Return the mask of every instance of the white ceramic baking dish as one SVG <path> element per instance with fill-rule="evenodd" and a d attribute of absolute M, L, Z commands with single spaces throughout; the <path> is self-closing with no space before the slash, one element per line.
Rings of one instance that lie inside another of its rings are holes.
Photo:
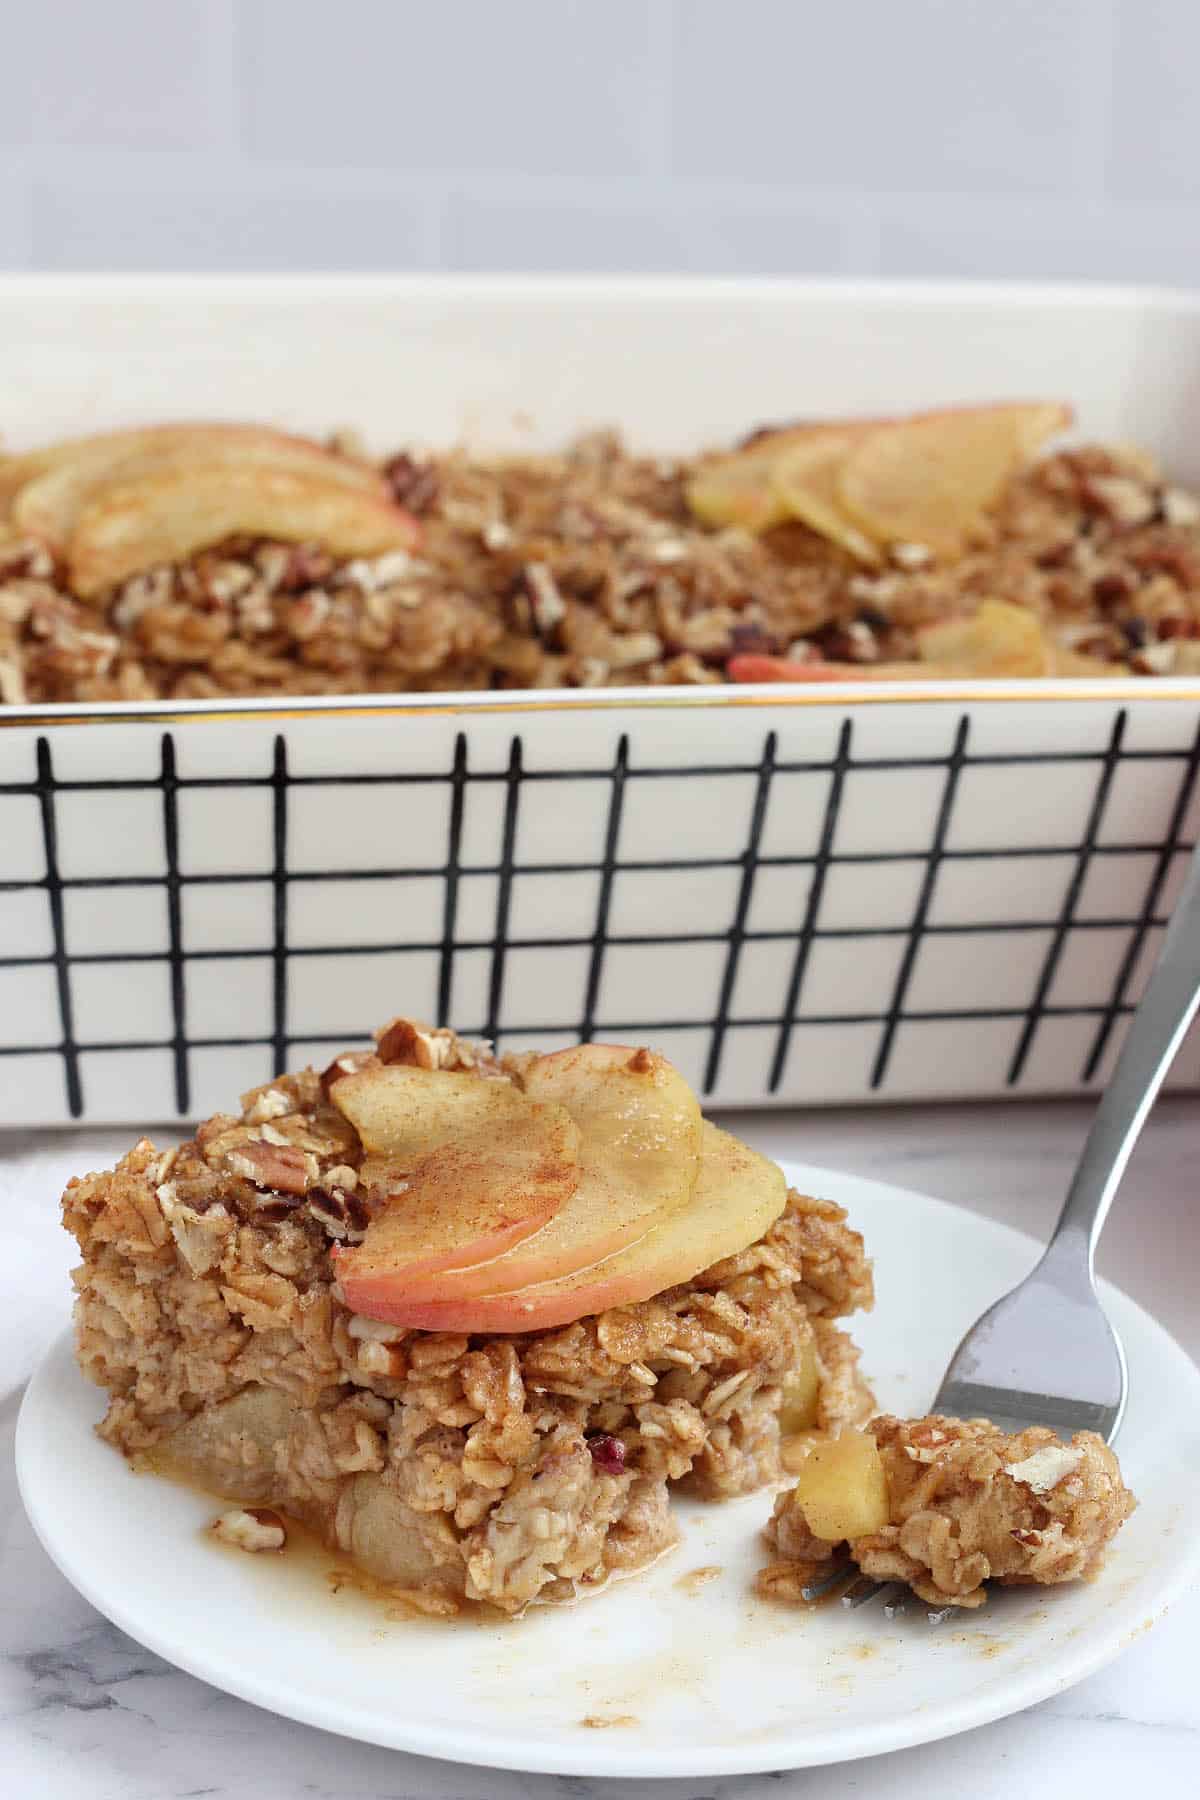
<path fill-rule="evenodd" d="M 192 1118 L 290 1063 L 322 1060 L 396 1010 L 440 1018 L 513 1047 L 593 1035 L 652 1042 L 674 1057 L 714 1105 L 1075 1092 L 1101 1083 L 1162 931 L 1200 809 L 1200 689 L 1184 680 L 615 692 L 0 710 L 0 1123 Z M 169 416 L 257 418 L 316 432 L 353 424 L 380 450 L 402 442 L 549 445 L 596 423 L 617 423 L 636 444 L 669 452 L 732 437 L 765 418 L 918 408 L 979 398 L 1062 396 L 1075 402 L 1081 434 L 1148 444 L 1183 482 L 1200 482 L 1200 304 L 1188 296 L 1131 290 L 601 279 L 12 277 L 0 283 L 0 421 L 7 446 Z M 1194 1085 L 1200 1059 L 1192 1042 L 1174 1079 Z"/>

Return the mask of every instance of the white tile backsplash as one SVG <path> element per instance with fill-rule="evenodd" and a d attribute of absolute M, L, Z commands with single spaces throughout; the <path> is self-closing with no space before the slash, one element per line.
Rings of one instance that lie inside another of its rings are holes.
<path fill-rule="evenodd" d="M 64 42 L 62 6 L 53 4 L 28 8 L 28 47 L 32 53 L 33 133 L 36 141 L 85 149 L 104 147 L 189 150 L 215 148 L 224 138 L 225 104 L 234 73 L 231 0 L 104 0 L 103 6 L 71 5 L 68 43 Z"/>
<path fill-rule="evenodd" d="M 1200 169 L 1196 155 L 1198 123 L 1195 74 L 1200 48 L 1200 13 L 1191 0 L 1124 0 L 1118 8 L 1107 164 L 1104 172 L 1108 189 L 1136 207 L 1171 200 L 1193 203 L 1200 194 Z"/>
<path fill-rule="evenodd" d="M 66 173 L 37 181 L 32 198 L 32 253 L 35 266 L 56 270 L 285 271 L 289 269 L 379 271 L 413 268 L 428 261 L 423 206 L 419 198 L 376 182 L 366 185 L 301 175 L 262 174 L 252 169 L 182 171 L 156 159 L 146 170 Z"/>
<path fill-rule="evenodd" d="M 1066 210 L 1060 194 L 980 204 L 977 198 L 946 201 L 936 196 L 882 204 L 880 217 L 879 262 L 889 274 L 957 278 L 1100 280 L 1124 276 L 1130 280 L 1188 285 L 1200 277 L 1194 219 L 1184 204 L 1168 208 L 1157 191 L 1148 211 L 1115 200 L 1107 205 L 1084 200 Z"/>
<path fill-rule="evenodd" d="M 680 175 L 856 190 L 1061 190 L 1070 179 L 1074 135 L 1082 119 L 1080 86 L 1072 79 L 1087 26 L 1087 0 L 1015 0 L 993 7 L 968 0 L 843 1 L 837 8 L 778 4 L 776 0 L 740 0 L 735 13 L 726 0 L 694 0 L 676 7 L 674 168 Z"/>
<path fill-rule="evenodd" d="M 19 269 L 30 265 L 33 253 L 32 212 L 32 197 L 28 183 L 16 169 L 7 167 L 0 150 L 0 269 Z"/>
<path fill-rule="evenodd" d="M 289 0 L 244 0 L 242 46 L 253 80 L 243 88 L 245 143 L 254 157 L 319 165 L 406 166 L 437 172 L 448 169 L 509 170 L 518 173 L 637 174 L 647 166 L 659 97 L 650 56 L 649 7 L 640 0 L 609 0 L 601 7 L 584 0 L 555 0 L 555 4 L 494 5 L 488 0 L 443 0 L 436 6 L 391 5 L 385 0 L 342 0 L 335 8 Z"/>
<path fill-rule="evenodd" d="M 785 0 L 721 0 L 557 0 L 455 0 L 421 8 L 364 0 L 323 8 L 311 0 L 114 0 L 103 8 L 47 0 L 13 12 L 0 71 L 0 267 L 613 269 L 783 273 L 808 271 L 1200 281 L 1200 242 L 1190 211 L 1200 186 L 1200 121 L 1192 74 L 1200 44 L 1200 15 L 1191 0 L 1013 0 L 989 8 L 974 0 L 852 0 L 819 10 Z"/>
<path fill-rule="evenodd" d="M 500 198 L 461 190 L 450 195 L 445 212 L 444 261 L 448 268 L 475 271 L 501 269 L 577 272 L 617 269 L 651 273 L 737 274 L 747 269 L 774 274 L 820 273 L 842 265 L 848 225 L 835 209 L 802 202 L 769 206 L 697 201 L 685 195 L 668 204 L 635 193 L 622 198 L 588 191 L 586 187 L 574 194 Z"/>

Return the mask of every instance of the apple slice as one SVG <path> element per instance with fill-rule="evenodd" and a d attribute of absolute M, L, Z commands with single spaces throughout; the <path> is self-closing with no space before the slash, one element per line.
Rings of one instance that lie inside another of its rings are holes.
<path fill-rule="evenodd" d="M 544 1227 L 576 1190 L 579 1174 L 580 1131 L 562 1107 L 527 1103 L 525 1113 L 512 1111 L 457 1142 L 445 1142 L 417 1159 L 407 1180 L 370 1222 L 362 1246 L 338 1252 L 338 1277 L 351 1309 L 371 1315 L 377 1299 L 385 1302 L 397 1283 L 501 1256 Z"/>
<path fill-rule="evenodd" d="M 843 461 L 836 478 L 836 495 L 842 509 L 876 543 L 913 542 L 923 544 L 940 556 L 952 558 L 961 554 L 968 536 L 1014 474 L 1049 437 L 1064 430 L 1072 422 L 1069 408 L 1053 403 L 1024 403 L 950 409 L 924 414 L 881 427 L 862 440 Z"/>
<path fill-rule="evenodd" d="M 646 1049 L 590 1043 L 539 1057 L 525 1069 L 522 1086 L 531 1099 L 562 1104 L 581 1127 L 588 1162 L 600 1164 L 618 1180 L 674 1202 L 685 1180 L 688 1193 L 694 1184 L 702 1121 L 699 1103 L 686 1081 L 665 1058 Z"/>
<path fill-rule="evenodd" d="M 973 615 L 928 626 L 916 635 L 920 657 L 942 673 L 953 673 L 972 678 L 1040 677 L 1054 672 L 1054 648 L 1036 614 L 1027 607 L 1004 601 L 983 599 Z"/>
<path fill-rule="evenodd" d="M 832 490 L 832 471 L 853 445 L 891 420 L 854 419 L 839 421 L 811 421 L 767 430 L 739 449 L 703 464 L 689 482 L 686 498 L 699 521 L 716 528 L 738 526 L 757 534 L 794 516 L 822 534 L 843 542 L 849 536 L 853 553 L 862 560 L 872 561 L 873 548 L 840 509 Z M 792 482 L 781 484 L 777 475 L 787 460 L 794 458 Z M 788 488 L 800 489 L 799 505 Z M 836 517 L 836 529 L 829 528 Z"/>
<path fill-rule="evenodd" d="M 776 443 L 770 442 L 717 458 L 701 467 L 688 483 L 686 497 L 692 511 L 700 522 L 715 529 L 737 526 L 754 533 L 763 532 L 788 517 L 788 509 L 783 497 L 776 491 L 772 477 L 780 452 Z"/>
<path fill-rule="evenodd" d="M 359 492 L 322 477 L 216 458 L 109 487 L 83 507 L 66 551 L 73 591 L 88 599 L 157 564 L 177 562 L 229 536 L 242 533 L 291 541 L 317 540 L 336 556 L 374 556 L 395 548 L 412 548 L 420 537 L 416 521 L 399 506 L 372 493 Z"/>
<path fill-rule="evenodd" d="M 330 452 L 316 442 L 253 426 L 195 425 L 117 433 L 79 442 L 67 457 L 22 485 L 12 501 L 11 517 L 18 532 L 40 538 L 56 550 L 65 548 L 83 507 L 108 486 L 203 463 L 242 464 L 305 474 L 387 500 L 390 492 L 382 476 L 368 465 Z"/>
<path fill-rule="evenodd" d="M 697 1149 L 702 1123 L 698 1103 L 684 1079 L 661 1057 L 630 1047 L 587 1045 L 536 1060 L 525 1073 L 525 1102 L 561 1106 L 573 1116 L 581 1134 L 579 1180 L 574 1193 L 539 1232 L 493 1260 L 438 1270 L 397 1270 L 387 1284 L 375 1283 L 369 1297 L 343 1286 L 351 1307 L 383 1320 L 396 1320 L 410 1304 L 439 1304 L 543 1283 L 596 1263 L 642 1238 L 691 1200 L 698 1169 Z M 368 1071 L 333 1085 L 334 1100 L 358 1123 L 341 1098 L 348 1083 L 382 1071 Z"/>
<path fill-rule="evenodd" d="M 797 518 L 823 538 L 840 546 L 861 563 L 878 564 L 881 558 L 877 547 L 847 516 L 838 499 L 837 478 L 848 454 L 872 426 L 814 431 L 788 449 L 772 467 L 772 485 L 788 516 Z"/>
<path fill-rule="evenodd" d="M 354 1127 L 369 1155 L 386 1157 L 397 1168 L 444 1145 L 458 1143 L 484 1132 L 501 1130 L 530 1116 L 533 1102 L 518 1086 L 506 1080 L 485 1079 L 472 1072 L 429 1070 L 405 1064 L 376 1065 L 340 1077 L 330 1085 L 330 1099 Z"/>
<path fill-rule="evenodd" d="M 516 1290 L 426 1302 L 400 1301 L 378 1316 L 408 1328 L 432 1331 L 505 1334 L 553 1328 L 605 1310 L 647 1300 L 757 1241 L 786 1207 L 786 1181 L 779 1167 L 705 1120 L 698 1177 L 690 1202 L 637 1242 L 601 1262 L 554 1280 Z M 573 1203 L 569 1203 L 535 1243 L 561 1226 Z M 445 1276 L 446 1289 L 460 1294 L 459 1276 Z"/>
<path fill-rule="evenodd" d="M 47 474 L 71 466 L 100 468 L 111 460 L 138 455 L 167 455 L 193 453 L 210 437 L 273 449 L 277 460 L 289 461 L 302 453 L 308 458 L 321 458 L 323 468 L 333 464 L 340 473 L 334 478 L 386 496 L 385 481 L 372 466 L 327 450 L 314 441 L 258 425 L 232 422 L 178 422 L 156 426 L 126 428 L 104 433 L 58 441 L 24 453 L 0 457 L 0 518 L 5 516 L 21 492 Z"/>

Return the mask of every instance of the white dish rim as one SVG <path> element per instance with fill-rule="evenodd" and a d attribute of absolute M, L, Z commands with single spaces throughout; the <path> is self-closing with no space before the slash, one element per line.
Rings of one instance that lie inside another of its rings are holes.
<path fill-rule="evenodd" d="M 53 704 L 0 707 L 0 728 L 48 729 L 60 726 L 115 724 L 192 725 L 197 723 L 345 718 L 547 714 L 555 712 L 662 711 L 671 709 L 881 707 L 929 704 L 964 706 L 1050 702 L 1112 702 L 1138 705 L 1146 701 L 1200 702 L 1200 687 L 1192 677 L 1131 677 L 1095 678 L 821 683 L 811 687 L 782 683 L 612 688 L 601 690 L 521 690 L 349 696 L 299 696 L 270 698 Z"/>

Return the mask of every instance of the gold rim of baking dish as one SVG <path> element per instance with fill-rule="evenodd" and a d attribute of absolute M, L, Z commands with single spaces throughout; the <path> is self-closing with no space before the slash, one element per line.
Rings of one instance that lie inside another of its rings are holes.
<path fill-rule="evenodd" d="M 1131 677 L 1100 680 L 1052 680 L 820 684 L 818 689 L 773 685 L 656 689 L 564 690 L 549 694 L 539 691 L 398 696 L 326 696 L 206 700 L 169 704 L 153 701 L 120 703 L 72 704 L 0 708 L 0 728 L 50 728 L 60 726 L 140 723 L 157 725 L 318 718 L 412 717 L 469 714 L 521 714 L 588 711 L 779 707 L 817 708 L 933 704 L 962 705 L 1039 702 L 1131 702 L 1152 701 L 1200 702 L 1200 687 L 1185 679 Z"/>

